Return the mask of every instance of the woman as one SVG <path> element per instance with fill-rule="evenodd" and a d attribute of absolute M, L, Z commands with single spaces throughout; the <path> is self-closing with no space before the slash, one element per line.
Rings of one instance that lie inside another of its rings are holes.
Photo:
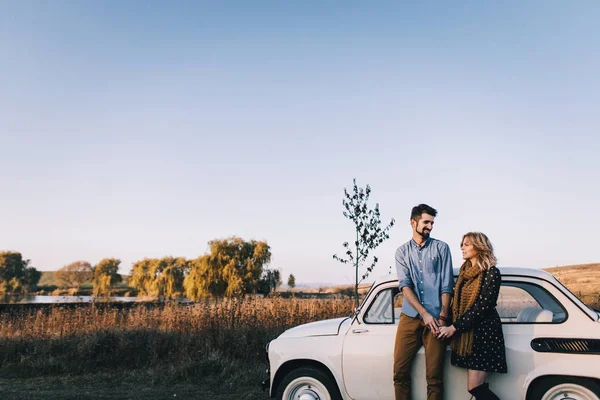
<path fill-rule="evenodd" d="M 451 363 L 456 366 L 468 369 L 468 390 L 477 400 L 500 399 L 490 389 L 485 380 L 490 372 L 507 373 L 504 340 L 500 318 L 495 308 L 501 284 L 501 276 L 496 264 L 492 245 L 485 234 L 477 232 L 469 232 L 462 237 L 461 246 L 464 262 L 461 267 L 454 291 L 453 316 L 453 325 L 440 328 L 439 339 L 446 339 L 454 336 L 451 345 L 452 350 Z"/>

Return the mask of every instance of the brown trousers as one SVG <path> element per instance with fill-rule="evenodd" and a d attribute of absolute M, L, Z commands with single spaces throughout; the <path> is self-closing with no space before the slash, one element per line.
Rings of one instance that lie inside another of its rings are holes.
<path fill-rule="evenodd" d="M 413 318 L 401 313 L 396 335 L 394 353 L 394 366 L 393 377 L 396 400 L 411 400 L 411 371 L 413 361 L 422 344 L 425 350 L 426 364 L 427 396 L 427 400 L 443 400 L 443 371 L 446 348 L 446 343 L 438 339 L 424 324 L 421 318 Z"/>

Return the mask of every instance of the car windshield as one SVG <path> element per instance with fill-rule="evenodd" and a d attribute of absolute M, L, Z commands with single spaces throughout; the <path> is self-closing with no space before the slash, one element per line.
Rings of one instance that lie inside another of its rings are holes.
<path fill-rule="evenodd" d="M 374 289 L 376 285 L 375 286 L 375 281 L 370 287 L 366 294 L 362 298 L 360 301 L 360 305 L 356 308 L 354 310 L 351 315 L 351 316 L 355 316 L 358 315 L 358 314 L 365 304 L 366 299 L 369 298 L 369 297 L 371 293 Z"/>

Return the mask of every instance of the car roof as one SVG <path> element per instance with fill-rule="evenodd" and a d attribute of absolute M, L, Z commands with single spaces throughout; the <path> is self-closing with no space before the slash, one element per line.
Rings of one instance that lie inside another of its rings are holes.
<path fill-rule="evenodd" d="M 531 277 L 538 278 L 550 281 L 556 281 L 553 275 L 543 270 L 539 269 L 530 268 L 514 267 L 509 267 L 499 266 L 498 268 L 500 271 L 501 275 L 510 276 L 515 276 Z M 386 275 L 382 276 L 376 280 L 376 283 L 380 283 L 389 282 L 397 280 L 397 276 L 394 272 Z M 454 275 L 457 276 L 460 268 L 453 268 Z"/>

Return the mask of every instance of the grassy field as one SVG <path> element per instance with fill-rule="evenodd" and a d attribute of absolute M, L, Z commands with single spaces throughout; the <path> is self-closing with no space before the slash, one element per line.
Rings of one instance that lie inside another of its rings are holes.
<path fill-rule="evenodd" d="M 86 283 L 77 288 L 73 287 L 62 287 L 59 283 L 55 276 L 55 271 L 42 271 L 40 280 L 37 285 L 37 289 L 30 294 L 41 295 L 52 295 L 63 296 L 67 295 L 72 296 L 91 296 L 93 291 L 93 286 L 91 282 Z M 122 281 L 114 286 L 112 296 L 126 296 L 135 295 L 136 291 L 127 285 L 128 279 L 128 275 L 121 275 Z"/>
<path fill-rule="evenodd" d="M 172 303 L 160 305 L 135 304 L 126 309 L 92 304 L 73 308 L 57 306 L 41 309 L 15 309 L 0 316 L 0 392 L 15 398 L 67 398 L 122 399 L 153 398 L 259 399 L 267 396 L 258 386 L 265 377 L 264 345 L 289 327 L 310 321 L 349 315 L 353 307 L 351 299 L 258 299 L 208 301 L 191 305 Z"/>
<path fill-rule="evenodd" d="M 194 399 L 227 400 L 235 399 L 246 400 L 265 400 L 269 398 L 266 392 L 259 388 L 259 382 L 266 377 L 264 365 L 242 365 L 237 368 L 231 367 L 218 374 L 199 376 L 193 379 L 179 380 L 168 378 L 158 378 L 155 374 L 142 371 L 133 371 L 103 372 L 78 375 L 52 375 L 24 378 L 8 378 L 0 377 L 0 392 L 6 398 L 17 400 L 21 399 L 34 400 L 59 399 L 64 400 L 88 399 L 105 400 L 127 399 L 134 400 L 163 399 Z"/>
<path fill-rule="evenodd" d="M 350 314 L 354 304 L 350 298 L 314 299 L 255 298 L 242 300 L 229 299 L 203 302 L 190 305 L 171 303 L 155 305 L 134 304 L 132 308 L 123 309 L 112 306 L 91 304 L 74 308 L 55 306 L 43 309 L 26 309 L 0 313 L 0 393 L 12 399 L 204 399 L 266 399 L 267 395 L 258 385 L 265 375 L 264 345 L 288 328 L 303 323 Z M 600 308 L 600 298 L 595 282 L 600 282 L 600 263 L 546 269 L 589 304 Z M 343 286 L 319 291 L 339 293 Z"/>
<path fill-rule="evenodd" d="M 587 303 L 600 303 L 600 263 L 566 266 L 549 268 L 544 269 L 552 274 L 572 292 Z"/>

